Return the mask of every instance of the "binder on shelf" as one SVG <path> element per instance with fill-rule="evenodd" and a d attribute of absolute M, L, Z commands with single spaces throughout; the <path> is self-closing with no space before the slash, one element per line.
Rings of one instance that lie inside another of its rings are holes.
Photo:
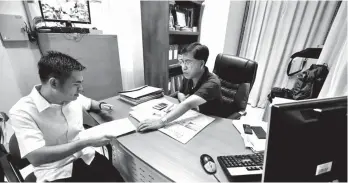
<path fill-rule="evenodd" d="M 120 99 L 133 105 L 137 105 L 144 102 L 154 99 L 163 97 L 164 96 L 164 92 L 162 88 L 158 88 L 146 85 L 141 87 L 126 91 L 119 92 L 120 98 Z"/>
<path fill-rule="evenodd" d="M 172 60 L 173 58 L 173 46 L 171 45 L 169 45 L 169 60 Z"/>
<path fill-rule="evenodd" d="M 193 20 L 194 22 L 194 9 L 192 8 L 189 10 L 191 19 L 190 26 L 191 28 L 194 27 Z"/>
<path fill-rule="evenodd" d="M 176 60 L 178 59 L 178 45 L 173 45 L 174 50 L 173 53 L 173 59 Z"/>

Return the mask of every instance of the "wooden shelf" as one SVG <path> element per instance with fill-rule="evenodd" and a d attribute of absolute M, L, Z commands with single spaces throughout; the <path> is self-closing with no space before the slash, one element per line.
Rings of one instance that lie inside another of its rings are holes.
<path fill-rule="evenodd" d="M 193 32 L 179 31 L 169 31 L 169 34 L 172 35 L 193 35 L 197 36 L 201 33 L 197 32 Z"/>
<path fill-rule="evenodd" d="M 192 3 L 198 5 L 203 5 L 201 4 L 205 1 L 203 0 L 188 0 L 184 1 L 180 0 L 175 0 L 174 2 L 177 4 L 183 4 Z M 170 3 L 173 3 L 173 1 L 170 1 Z"/>
<path fill-rule="evenodd" d="M 204 2 L 204 0 L 198 1 L 194 0 L 190 0 L 190 2 L 200 5 Z"/>

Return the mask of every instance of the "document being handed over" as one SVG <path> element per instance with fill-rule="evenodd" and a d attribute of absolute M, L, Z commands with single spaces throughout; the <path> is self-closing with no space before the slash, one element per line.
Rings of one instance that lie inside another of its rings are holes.
<path fill-rule="evenodd" d="M 128 118 L 123 118 L 125 119 L 116 120 L 104 123 L 85 130 L 79 133 L 79 138 L 82 139 L 92 137 L 96 135 L 105 135 L 110 136 L 115 138 L 122 135 L 129 133 L 136 130 L 135 126 L 130 122 Z"/>

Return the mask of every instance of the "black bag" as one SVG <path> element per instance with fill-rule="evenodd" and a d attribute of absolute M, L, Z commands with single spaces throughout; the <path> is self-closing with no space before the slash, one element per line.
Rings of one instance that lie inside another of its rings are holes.
<path fill-rule="evenodd" d="M 270 93 L 268 96 L 270 103 L 274 97 L 278 97 L 297 100 L 315 98 L 317 98 L 324 83 L 329 71 L 327 64 L 322 65 L 312 64 L 310 68 L 300 73 L 304 67 L 306 63 L 308 58 L 315 58 L 315 59 L 319 58 L 322 48 L 309 48 L 295 53 L 290 57 L 291 59 L 288 65 L 287 70 L 287 75 L 292 76 L 298 73 L 297 78 L 294 86 L 291 90 L 289 89 L 276 87 L 272 88 Z M 304 59 L 299 70 L 291 73 L 290 72 L 293 60 L 293 59 L 297 57 L 303 57 Z"/>
<path fill-rule="evenodd" d="M 327 64 L 321 65 L 312 64 L 310 68 L 307 70 L 297 75 L 297 79 L 294 86 L 292 90 L 292 98 L 296 100 L 315 98 L 317 98 L 319 94 L 327 76 L 329 72 Z"/>
<path fill-rule="evenodd" d="M 289 99 L 293 99 L 292 96 L 292 91 L 288 89 L 285 88 L 273 87 L 271 90 L 270 94 L 268 95 L 268 99 L 272 104 L 272 99 L 276 97 L 286 98 Z"/>
<path fill-rule="evenodd" d="M 289 89 L 276 87 L 272 88 L 270 93 L 268 96 L 269 101 L 272 102 L 273 97 L 278 97 L 297 100 L 306 99 L 317 98 L 319 94 L 327 76 L 329 72 L 327 64 L 322 65 L 312 64 L 310 68 L 307 70 L 297 75 L 297 79 L 295 83 L 293 88 L 290 90 Z"/>

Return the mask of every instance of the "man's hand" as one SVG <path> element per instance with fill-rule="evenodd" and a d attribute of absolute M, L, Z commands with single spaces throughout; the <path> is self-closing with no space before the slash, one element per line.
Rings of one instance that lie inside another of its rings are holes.
<path fill-rule="evenodd" d="M 110 143 L 110 142 L 114 137 L 106 135 L 97 135 L 92 137 L 88 139 L 87 140 L 88 146 L 99 147 L 104 146 Z"/>
<path fill-rule="evenodd" d="M 179 92 L 177 95 L 177 97 L 179 101 L 180 102 L 184 102 L 182 101 L 186 100 L 186 96 L 182 93 Z"/>
<path fill-rule="evenodd" d="M 140 123 L 140 124 L 137 128 L 137 130 L 138 132 L 142 132 L 152 130 L 156 130 L 163 127 L 164 125 L 164 124 L 161 119 L 150 119 L 152 120 L 147 120 L 144 122 Z"/>
<path fill-rule="evenodd" d="M 100 105 L 100 109 L 103 110 L 109 111 L 113 110 L 113 106 L 111 104 L 103 103 L 101 104 Z"/>

